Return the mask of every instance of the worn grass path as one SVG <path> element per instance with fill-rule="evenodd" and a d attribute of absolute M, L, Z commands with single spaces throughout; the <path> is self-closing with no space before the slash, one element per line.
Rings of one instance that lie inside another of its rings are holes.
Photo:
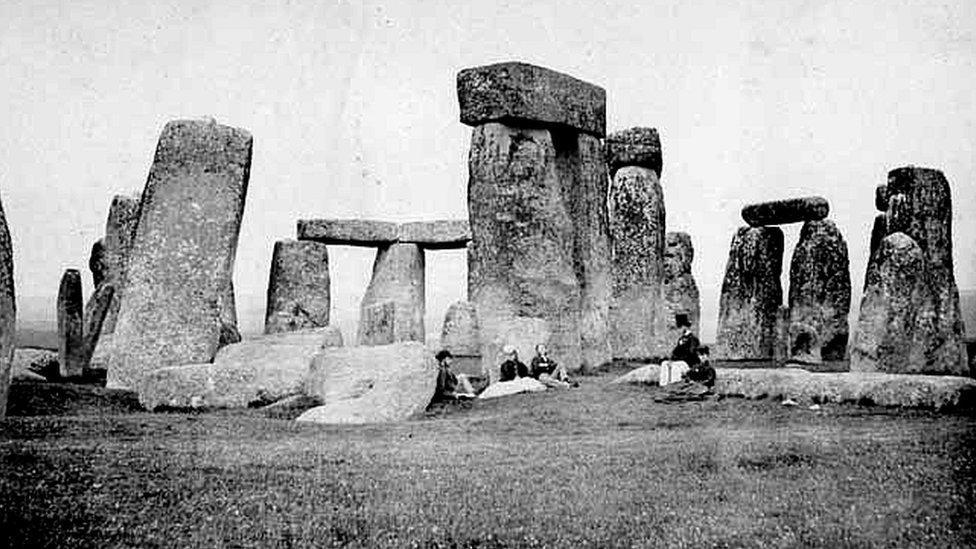
<path fill-rule="evenodd" d="M 55 415 L 9 418 L 0 428 L 0 546 L 261 547 L 519 547 L 778 547 L 975 546 L 976 538 L 976 417 L 829 406 L 820 411 L 732 399 L 697 403 L 656 404 L 650 388 L 608 385 L 611 375 L 584 378 L 581 389 L 471 403 L 432 411 L 424 418 L 397 425 L 357 427 L 318 426 L 265 418 L 256 410 L 200 414 L 127 412 L 124 397 L 100 403 L 89 395 Z M 12 397 L 21 414 L 44 399 L 18 384 Z"/>

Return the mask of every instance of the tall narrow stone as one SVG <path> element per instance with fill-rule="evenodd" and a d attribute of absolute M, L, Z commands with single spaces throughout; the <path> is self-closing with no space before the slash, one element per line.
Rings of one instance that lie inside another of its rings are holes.
<path fill-rule="evenodd" d="M 425 342 L 424 324 L 425 304 L 425 259 L 423 251 L 418 244 L 396 243 L 378 249 L 374 263 L 372 276 L 362 301 L 358 334 L 359 345 L 375 345 L 392 343 L 382 338 L 382 342 L 373 337 L 378 320 L 375 314 L 371 312 L 374 306 L 386 302 L 392 303 L 393 342 L 410 341 Z M 390 321 L 382 320 L 383 325 Z M 388 315 L 381 315 L 385 320 Z"/>
<path fill-rule="evenodd" d="M 610 314 L 613 355 L 618 358 L 648 358 L 662 355 L 663 330 L 667 323 L 663 302 L 665 239 L 665 210 L 663 193 L 659 180 L 661 162 L 660 143 L 657 131 L 652 128 L 634 128 L 608 136 L 607 143 L 612 180 L 609 195 L 609 213 L 612 249 L 612 295 Z"/>
<path fill-rule="evenodd" d="M 104 253 L 104 283 L 112 284 L 115 288 L 114 297 L 103 323 L 102 332 L 106 334 L 114 333 L 115 326 L 117 321 L 125 279 L 125 270 L 139 217 L 139 196 L 115 195 L 110 206 L 105 231 L 105 235 L 102 240 Z M 97 288 L 102 283 L 95 283 Z"/>
<path fill-rule="evenodd" d="M 277 241 L 274 246 L 267 295 L 265 330 L 267 334 L 328 326 L 330 318 L 330 277 L 327 245 L 313 241 L 286 241 Z"/>
<path fill-rule="evenodd" d="M 477 315 L 474 305 L 468 302 L 454 302 L 447 310 L 443 324 L 440 343 L 441 347 L 454 355 L 465 356 L 477 356 L 480 352 L 480 338 Z"/>
<path fill-rule="evenodd" d="M 98 342 L 100 338 L 108 311 L 114 298 L 115 288 L 112 284 L 105 283 L 97 287 L 85 307 L 82 345 L 83 353 L 83 366 L 85 370 L 89 368 Z"/>
<path fill-rule="evenodd" d="M 730 360 L 760 360 L 771 359 L 774 355 L 776 320 L 777 311 L 782 302 L 781 274 L 784 242 L 782 231 L 776 227 L 740 227 L 732 241 L 721 292 L 717 339 L 714 352 L 715 357 Z"/>
<path fill-rule="evenodd" d="M 12 243 L 2 204 L 0 202 L 0 419 L 4 418 L 6 414 L 15 345 L 16 311 L 14 284 L 14 272 Z"/>
<path fill-rule="evenodd" d="M 668 357 L 683 330 L 676 323 L 677 315 L 682 314 L 687 315 L 693 331 L 700 335 L 700 319 L 701 311 L 699 290 L 691 270 L 694 257 L 694 250 L 690 234 L 682 232 L 667 232 L 665 238 L 663 296 L 664 296 L 663 311 L 661 322 L 662 326 L 655 335 L 655 355 Z"/>
<path fill-rule="evenodd" d="M 805 360 L 841 360 L 845 358 L 849 335 L 848 321 L 851 301 L 851 282 L 847 244 L 834 223 L 829 220 L 805 222 L 792 257 L 789 282 L 790 338 L 794 358 L 803 353 Z"/>
<path fill-rule="evenodd" d="M 83 303 L 82 288 L 80 272 L 75 269 L 68 269 L 63 274 L 60 284 L 57 302 L 59 372 L 62 377 L 77 377 L 83 374 L 85 366 L 85 354 L 83 338 Z"/>
<path fill-rule="evenodd" d="M 219 346 L 221 334 L 221 304 L 231 277 L 249 176 L 253 138 L 246 131 L 217 124 L 212 121 L 170 121 L 163 130 L 140 205 L 140 217 L 127 262 L 125 284 L 114 340 L 115 352 L 109 359 L 107 386 L 118 388 L 134 387 L 145 373 L 164 366 L 210 362 Z"/>

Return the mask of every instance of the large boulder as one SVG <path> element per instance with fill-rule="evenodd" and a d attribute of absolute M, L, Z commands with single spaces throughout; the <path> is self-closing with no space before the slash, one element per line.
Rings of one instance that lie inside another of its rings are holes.
<path fill-rule="evenodd" d="M 476 310 L 473 304 L 464 301 L 451 304 L 446 312 L 441 334 L 440 344 L 442 348 L 457 356 L 476 356 L 480 354 L 480 337 Z"/>
<path fill-rule="evenodd" d="M 490 399 L 517 394 L 526 393 L 543 392 L 547 390 L 547 386 L 541 382 L 533 378 L 517 378 L 517 379 L 505 382 L 496 382 L 491 384 L 482 391 L 478 396 L 479 399 Z"/>
<path fill-rule="evenodd" d="M 851 282 L 847 244 L 834 223 L 829 220 L 805 222 L 791 260 L 789 289 L 790 333 L 790 347 L 794 355 L 810 356 L 815 360 L 843 360 L 846 355 L 849 336 L 848 320 L 851 301 Z"/>
<path fill-rule="evenodd" d="M 305 389 L 307 395 L 321 399 L 323 405 L 309 410 L 298 417 L 297 421 L 334 424 L 382 423 L 400 421 L 422 412 L 433 398 L 436 383 L 437 365 L 431 352 L 418 342 L 404 342 L 383 346 L 353 347 L 327 349 L 314 356 Z"/>
<path fill-rule="evenodd" d="M 826 218 L 829 212 L 829 203 L 822 197 L 814 196 L 781 200 L 748 205 L 742 208 L 742 217 L 749 225 L 754 227 L 822 220 Z"/>
<path fill-rule="evenodd" d="M 776 227 L 740 227 L 733 239 L 721 291 L 717 338 L 713 356 L 728 360 L 757 360 L 772 359 L 774 352 L 777 311 L 782 302 L 781 274 L 784 242 L 782 231 Z"/>
<path fill-rule="evenodd" d="M 143 375 L 162 367 L 211 361 L 220 344 L 222 323 L 221 304 L 231 278 L 250 171 L 252 139 L 247 131 L 217 124 L 213 121 L 183 121 L 169 122 L 163 130 L 142 198 L 140 215 L 126 268 L 126 281 L 115 336 L 117 347 L 109 362 L 107 386 L 111 388 L 134 387 Z"/>
<path fill-rule="evenodd" d="M 60 372 L 60 377 L 77 377 L 82 375 L 86 366 L 85 361 L 83 314 L 84 307 L 80 272 L 75 269 L 66 269 L 61 279 L 57 300 L 58 345 Z"/>
<path fill-rule="evenodd" d="M 627 373 L 614 379 L 611 383 L 616 384 L 656 385 L 659 385 L 660 379 L 660 373 L 661 365 L 658 363 L 652 363 L 634 369 Z"/>
<path fill-rule="evenodd" d="M 656 327 L 655 342 L 656 356 L 667 357 L 683 331 L 677 324 L 677 315 L 682 314 L 687 315 L 693 332 L 700 335 L 700 322 L 701 310 L 699 290 L 691 270 L 694 256 L 694 249 L 690 235 L 683 232 L 667 232 L 665 237 L 663 296 L 663 305 L 662 322 Z"/>
<path fill-rule="evenodd" d="M 313 241 L 277 241 L 274 246 L 268 287 L 265 323 L 265 333 L 275 333 L 327 326 L 330 318 L 330 277 L 327 245 Z"/>
<path fill-rule="evenodd" d="M 395 243 L 378 249 L 374 263 L 372 276 L 361 303 L 358 339 L 360 345 L 373 345 L 391 343 L 386 336 L 378 337 L 388 332 L 377 327 L 389 324 L 386 319 L 381 324 L 376 321 L 375 306 L 382 305 L 385 309 L 392 303 L 392 342 L 405 341 L 423 342 L 425 338 L 424 322 L 425 308 L 425 253 L 417 244 Z M 384 314 L 379 317 L 385 319 L 388 315 Z"/>

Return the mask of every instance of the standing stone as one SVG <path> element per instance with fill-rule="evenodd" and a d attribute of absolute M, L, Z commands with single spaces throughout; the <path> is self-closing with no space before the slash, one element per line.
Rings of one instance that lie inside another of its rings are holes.
<path fill-rule="evenodd" d="M 608 139 L 609 163 L 613 176 L 609 197 L 609 213 L 612 248 L 612 300 L 610 308 L 610 322 L 614 357 L 636 359 L 662 356 L 661 342 L 666 339 L 664 327 L 669 323 L 663 305 L 663 292 L 666 219 L 663 192 L 659 181 L 660 159 L 660 144 L 656 130 L 649 128 L 636 128 L 609 135 Z"/>
<path fill-rule="evenodd" d="M 96 288 L 101 285 L 107 275 L 108 267 L 104 246 L 104 239 L 99 239 L 93 245 L 90 253 L 89 264 L 89 268 L 92 274 L 93 279 L 93 283 Z"/>
<path fill-rule="evenodd" d="M 425 257 L 423 251 L 418 244 L 396 243 L 378 248 L 373 267 L 373 274 L 361 303 L 360 323 L 358 333 L 359 345 L 374 345 L 406 341 L 425 342 L 424 324 L 425 304 Z M 373 306 L 385 302 L 392 302 L 392 342 L 383 337 L 378 340 L 373 335 L 379 325 L 386 326 L 390 321 L 387 314 L 382 314 L 383 322 L 378 322 Z"/>
<path fill-rule="evenodd" d="M 878 214 L 875 218 L 872 230 L 869 248 L 869 253 L 872 257 L 880 245 L 881 240 L 888 235 L 888 220 L 886 214 Z"/>
<path fill-rule="evenodd" d="M 887 185 L 880 185 L 876 187 L 875 196 L 875 206 L 878 211 L 885 212 L 887 211 L 890 197 Z"/>
<path fill-rule="evenodd" d="M 267 334 L 329 326 L 330 314 L 330 278 L 327 245 L 313 241 L 297 241 L 287 240 L 275 242 L 268 287 L 265 328 Z"/>
<path fill-rule="evenodd" d="M 780 306 L 777 311 L 776 326 L 776 338 L 774 346 L 773 359 L 777 366 L 784 363 L 790 358 L 789 323 L 790 312 L 788 306 Z"/>
<path fill-rule="evenodd" d="M 140 205 L 140 217 L 127 262 L 126 279 L 114 341 L 117 350 L 109 360 L 107 386 L 111 388 L 133 388 L 143 375 L 163 366 L 210 362 L 219 346 L 221 333 L 221 302 L 231 278 L 249 176 L 253 140 L 247 131 L 216 124 L 212 121 L 170 121 L 163 130 Z"/>
<path fill-rule="evenodd" d="M 102 332 L 106 334 L 114 333 L 121 301 L 125 278 L 125 270 L 139 217 L 139 196 L 115 195 L 111 203 L 105 229 L 105 235 L 102 239 L 105 269 L 104 270 L 104 283 L 112 284 L 116 288 L 113 300 L 103 324 Z M 102 284 L 96 281 L 96 288 Z"/>
<path fill-rule="evenodd" d="M 694 249 L 690 235 L 683 232 L 667 232 L 665 238 L 663 295 L 664 299 L 662 322 L 663 326 L 655 336 L 655 355 L 663 357 L 669 356 L 683 330 L 676 325 L 676 316 L 680 314 L 687 315 L 693 332 L 700 335 L 700 321 L 701 311 L 699 290 L 691 270 L 694 257 Z"/>
<path fill-rule="evenodd" d="M 473 304 L 463 301 L 454 303 L 447 310 L 443 324 L 440 343 L 442 348 L 457 356 L 477 356 L 480 352 L 480 337 L 476 310 Z"/>
<path fill-rule="evenodd" d="M 80 272 L 75 269 L 69 269 L 64 272 L 60 284 L 57 302 L 59 369 L 60 377 L 77 377 L 83 374 L 85 366 L 85 354 L 83 342 L 83 305 L 82 288 Z"/>
<path fill-rule="evenodd" d="M 386 300 L 361 307 L 358 335 L 357 339 L 360 346 L 390 345 L 396 341 L 396 320 L 397 308 L 396 303 L 391 300 Z"/>
<path fill-rule="evenodd" d="M 834 223 L 829 220 L 805 222 L 791 260 L 789 291 L 790 327 L 790 346 L 794 353 L 792 358 L 803 358 L 808 361 L 841 360 L 845 358 L 849 335 L 848 319 L 851 301 L 851 282 L 847 244 Z M 805 351 L 811 357 L 800 357 Z"/>
<path fill-rule="evenodd" d="M 229 278 L 224 284 L 219 303 L 220 317 L 220 321 L 221 325 L 220 330 L 219 347 L 236 343 L 241 342 L 242 337 L 238 329 L 237 323 L 236 300 L 235 291 L 232 278 Z"/>
<path fill-rule="evenodd" d="M 14 273 L 12 244 L 2 204 L 0 202 L 0 419 L 4 418 L 6 414 L 15 345 L 16 309 L 14 286 Z"/>
<path fill-rule="evenodd" d="M 82 344 L 84 369 L 88 369 L 103 329 L 105 319 L 114 297 L 116 287 L 107 283 L 97 287 L 85 307 L 84 319 L 83 340 Z"/>
<path fill-rule="evenodd" d="M 717 339 L 714 352 L 715 357 L 730 360 L 764 360 L 773 358 L 777 311 L 782 302 L 781 274 L 784 242 L 782 231 L 776 227 L 740 227 L 732 241 L 721 292 Z"/>
<path fill-rule="evenodd" d="M 742 208 L 741 216 L 751 226 L 756 227 L 761 226 L 785 224 L 825 219 L 829 213 L 829 203 L 823 197 L 814 196 L 788 199 L 748 205 Z"/>

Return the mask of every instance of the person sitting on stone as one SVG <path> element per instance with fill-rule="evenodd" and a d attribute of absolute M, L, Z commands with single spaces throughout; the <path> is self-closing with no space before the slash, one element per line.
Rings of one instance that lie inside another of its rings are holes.
<path fill-rule="evenodd" d="M 472 387 L 466 376 L 455 374 L 450 368 L 452 362 L 453 356 L 448 350 L 441 350 L 435 356 L 439 364 L 439 369 L 435 391 L 434 401 L 446 401 L 473 398 L 475 395 Z M 461 391 L 457 391 L 460 386 Z"/>
<path fill-rule="evenodd" d="M 536 355 L 531 362 L 531 376 L 550 387 L 561 388 L 571 387 L 572 383 L 564 368 L 549 356 L 547 348 L 545 344 L 539 343 L 536 347 Z"/>
<path fill-rule="evenodd" d="M 500 381 L 504 382 L 508 381 L 512 381 L 518 378 L 529 377 L 529 372 L 527 366 L 518 359 L 518 354 L 516 348 L 512 345 L 506 345 L 503 349 L 503 354 L 507 359 L 501 364 L 500 373 Z"/>
<path fill-rule="evenodd" d="M 710 388 L 714 386 L 716 377 L 716 371 L 710 364 L 709 356 L 710 352 L 708 346 L 699 346 L 696 352 L 699 360 L 697 364 L 689 369 L 682 377 L 683 380 L 702 384 L 706 387 Z"/>

